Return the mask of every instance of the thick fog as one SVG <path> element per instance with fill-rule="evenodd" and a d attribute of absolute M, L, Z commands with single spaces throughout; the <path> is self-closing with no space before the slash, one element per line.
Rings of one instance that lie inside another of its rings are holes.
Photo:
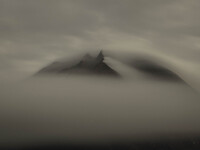
<path fill-rule="evenodd" d="M 200 133 L 200 58 L 200 38 L 199 25 L 200 2 L 196 0 L 99 0 L 43 0 L 39 1 L 27 0 L 0 0 L 0 145 L 11 145 L 53 141 L 60 140 L 66 142 L 104 142 L 122 140 L 137 140 L 168 139 L 194 137 L 199 137 Z M 119 78 L 100 76 L 76 74 L 48 75 L 37 76 L 38 71 L 53 64 L 55 71 L 60 64 L 67 66 L 77 65 L 85 54 L 89 53 L 92 57 L 96 57 L 101 49 L 104 53 L 103 64 L 119 73 Z M 177 80 L 171 80 L 172 75 Z"/>
<path fill-rule="evenodd" d="M 150 77 L 135 70 L 132 77 L 115 78 L 92 76 L 53 76 L 31 77 L 21 80 L 7 82 L 3 82 L 0 93 L 1 105 L 1 129 L 1 144 L 20 144 L 56 140 L 60 139 L 66 142 L 100 142 L 120 140 L 165 139 L 192 137 L 199 135 L 200 131 L 199 107 L 200 103 L 199 98 L 199 94 L 196 90 L 185 83 L 165 80 L 160 80 Z"/>

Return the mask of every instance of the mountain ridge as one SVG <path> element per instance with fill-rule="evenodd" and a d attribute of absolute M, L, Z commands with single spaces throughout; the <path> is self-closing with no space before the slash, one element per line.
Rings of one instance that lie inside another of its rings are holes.
<path fill-rule="evenodd" d="M 109 66 L 106 62 L 104 62 L 105 57 L 103 53 L 103 51 L 100 51 L 98 55 L 95 57 L 93 57 L 89 54 L 88 53 L 83 56 L 76 64 L 69 66 L 63 62 L 56 61 L 49 65 L 43 68 L 36 73 L 36 75 L 53 74 L 71 74 L 90 75 L 100 75 L 118 77 L 120 76 L 117 71 L 116 71 Z"/>

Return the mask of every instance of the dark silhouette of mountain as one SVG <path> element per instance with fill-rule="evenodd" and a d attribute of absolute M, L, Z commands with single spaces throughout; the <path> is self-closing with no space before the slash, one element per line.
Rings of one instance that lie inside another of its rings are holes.
<path fill-rule="evenodd" d="M 104 61 L 105 57 L 102 51 L 100 51 L 98 55 L 94 57 L 89 54 L 87 54 L 80 58 L 75 63 L 71 64 L 66 61 L 57 61 L 41 69 L 40 71 L 36 73 L 36 75 L 53 74 L 59 75 L 60 74 L 66 74 L 87 75 L 99 75 L 120 77 L 120 70 L 115 70 L 112 68 Z M 158 61 L 151 58 L 145 57 L 136 57 L 132 59 L 124 62 L 128 65 L 133 69 L 135 69 L 143 73 L 147 76 L 152 78 L 157 79 L 176 82 L 180 82 L 185 83 L 183 79 L 175 72 L 170 69 L 170 67 L 164 65 L 164 63 Z"/>
<path fill-rule="evenodd" d="M 87 54 L 84 56 L 82 58 L 79 62 L 71 66 L 68 64 L 64 62 L 54 62 L 46 67 L 42 68 L 36 75 L 47 74 L 79 74 L 84 75 L 82 74 L 95 75 L 102 75 L 119 77 L 120 75 L 113 69 L 104 62 L 104 56 L 102 51 L 101 50 L 97 57 L 92 57 L 91 55 Z"/>
<path fill-rule="evenodd" d="M 161 79 L 175 81 L 179 81 L 183 82 L 183 80 L 175 73 L 167 68 L 156 63 L 152 61 L 143 59 L 137 59 L 133 61 L 132 61 L 131 65 L 136 69 L 140 71 L 141 72 L 143 72 L 148 75 L 152 77 L 155 77 L 157 79 Z"/>

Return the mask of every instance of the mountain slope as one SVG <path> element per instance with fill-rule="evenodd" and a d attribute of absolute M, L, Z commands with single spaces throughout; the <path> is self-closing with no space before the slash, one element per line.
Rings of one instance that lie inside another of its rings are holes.
<path fill-rule="evenodd" d="M 77 74 L 81 75 L 85 74 L 92 75 L 99 75 L 112 76 L 119 77 L 119 75 L 117 72 L 104 62 L 104 57 L 102 50 L 98 55 L 97 57 L 93 57 L 88 54 L 87 54 L 81 58 L 81 60 L 77 63 L 73 65 L 70 65 L 65 62 L 54 62 L 51 64 L 41 69 L 36 75 L 51 74 Z"/>

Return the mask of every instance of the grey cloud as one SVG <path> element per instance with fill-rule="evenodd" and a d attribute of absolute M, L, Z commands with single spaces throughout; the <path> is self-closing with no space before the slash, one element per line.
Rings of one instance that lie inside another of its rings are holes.
<path fill-rule="evenodd" d="M 13 60 L 16 60 L 15 63 L 29 60 L 43 65 L 52 59 L 61 57 L 75 51 L 82 51 L 86 50 L 104 48 L 125 50 L 138 49 L 156 50 L 165 52 L 174 53 L 181 55 L 180 51 L 187 53 L 189 49 L 195 52 L 196 57 L 199 53 L 199 47 L 194 44 L 199 38 L 200 34 L 199 30 L 200 22 L 198 18 L 200 3 L 198 0 L 166 0 L 92 0 L 43 0 L 39 1 L 25 0 L 0 0 L 0 53 L 4 60 L 12 64 Z"/>

